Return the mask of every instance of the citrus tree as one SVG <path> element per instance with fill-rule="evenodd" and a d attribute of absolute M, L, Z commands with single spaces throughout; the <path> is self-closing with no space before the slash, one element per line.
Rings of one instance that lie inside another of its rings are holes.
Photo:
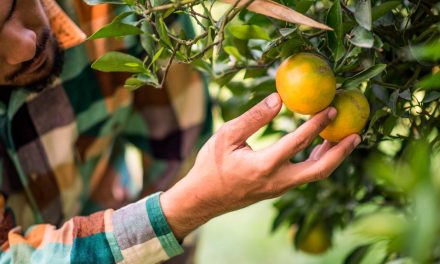
<path fill-rule="evenodd" d="M 234 118 L 271 93 L 276 91 L 275 78 L 279 64 L 292 55 L 301 52 L 314 53 L 325 59 L 335 75 L 337 90 L 360 90 L 368 99 L 370 110 L 367 126 L 362 133 L 363 143 L 327 180 L 301 186 L 288 192 L 274 204 L 279 212 L 273 223 L 274 230 L 285 223 L 296 230 L 292 241 L 296 248 L 311 253 L 323 253 L 331 246 L 334 230 L 353 229 L 364 238 L 363 242 L 342 250 L 337 261 L 328 263 L 382 263 L 390 261 L 412 260 L 416 263 L 433 263 L 440 260 L 439 230 L 439 163 L 436 155 L 439 145 L 440 67 L 436 64 L 440 58 L 440 5 L 434 0 L 346 0 L 342 1 L 316 0 L 278 0 L 279 3 L 324 25 L 314 24 L 299 15 L 294 17 L 299 24 L 286 22 L 269 16 L 255 13 L 247 9 L 256 1 L 261 4 L 267 1 L 259 0 L 226 1 L 178 0 L 84 0 L 90 4 L 110 3 L 119 5 L 121 13 L 114 21 L 94 34 L 91 39 L 133 35 L 141 40 L 144 57 L 140 58 L 117 52 L 106 54 L 94 63 L 93 68 L 105 71 L 126 71 L 133 74 L 126 82 L 127 89 L 136 89 L 146 85 L 161 87 L 172 62 L 191 64 L 210 79 L 216 105 L 225 121 Z M 296 128 L 309 117 L 284 108 L 274 121 L 265 127 L 260 137 L 280 137 Z M 312 146 L 293 158 L 292 161 L 303 161 L 310 153 Z M 378 245 L 383 249 L 374 262 L 370 254 Z M 177 17 L 180 26 L 172 26 Z M 320 144 L 322 140 L 318 138 L 313 145 Z M 193 29 L 184 26 L 193 25 Z"/>

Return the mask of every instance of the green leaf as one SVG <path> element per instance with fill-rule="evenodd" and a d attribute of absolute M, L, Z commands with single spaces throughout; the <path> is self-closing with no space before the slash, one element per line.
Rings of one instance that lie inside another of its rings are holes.
<path fill-rule="evenodd" d="M 372 33 L 364 28 L 360 26 L 357 26 L 351 31 L 349 40 L 353 45 L 364 48 L 372 48 L 374 44 L 374 38 Z"/>
<path fill-rule="evenodd" d="M 393 114 L 396 114 L 397 110 L 397 103 L 399 95 L 399 90 L 395 90 L 390 96 L 389 103 L 388 101 L 388 106 L 389 106 Z"/>
<path fill-rule="evenodd" d="M 388 115 L 389 114 L 385 111 L 381 109 L 377 111 L 376 111 L 371 119 L 368 130 L 374 126 L 378 120 L 379 120 L 383 117 Z"/>
<path fill-rule="evenodd" d="M 94 69 L 105 72 L 122 72 L 139 73 L 144 71 L 144 67 L 141 60 L 133 56 L 124 53 L 118 52 L 110 52 L 105 54 L 98 59 L 90 66 Z"/>
<path fill-rule="evenodd" d="M 282 36 L 285 37 L 291 34 L 297 30 L 298 29 L 292 28 L 280 28 L 279 31 Z"/>
<path fill-rule="evenodd" d="M 346 79 L 342 85 L 343 89 L 344 88 L 356 87 L 363 82 L 372 78 L 384 71 L 386 67 L 386 64 L 378 64 L 373 66 L 368 69 L 361 72 L 351 77 Z"/>
<path fill-rule="evenodd" d="M 410 55 L 412 59 L 435 61 L 440 60 L 440 38 L 438 38 L 438 39 L 430 43 L 414 47 L 408 47 L 406 52 Z"/>
<path fill-rule="evenodd" d="M 158 27 L 158 31 L 161 41 L 170 48 L 174 47 L 173 46 L 171 41 L 168 35 L 168 29 L 165 24 L 161 16 L 158 20 L 157 18 Z"/>
<path fill-rule="evenodd" d="M 299 1 L 295 1 L 295 4 L 294 9 L 299 12 L 303 14 L 305 14 L 310 8 L 313 5 L 314 1 L 306 0 L 301 0 Z"/>
<path fill-rule="evenodd" d="M 157 77 L 152 75 L 148 73 L 149 74 L 141 74 L 133 76 L 129 78 L 125 81 L 124 87 L 130 90 L 131 91 L 133 91 L 143 86 L 148 85 L 155 86 L 155 87 L 159 86 L 159 85 Z"/>
<path fill-rule="evenodd" d="M 251 78 L 256 78 L 260 77 L 267 76 L 267 69 L 247 69 L 245 74 L 244 79 Z"/>
<path fill-rule="evenodd" d="M 356 20 L 359 25 L 366 29 L 370 31 L 372 23 L 371 2 L 370 0 L 357 0 L 356 2 L 354 15 Z"/>
<path fill-rule="evenodd" d="M 410 89 L 407 89 L 399 93 L 399 97 L 400 97 L 406 100 L 411 101 L 412 99 L 411 93 Z"/>
<path fill-rule="evenodd" d="M 379 5 L 372 8 L 372 20 L 374 21 L 383 16 L 393 9 L 400 5 L 402 3 L 399 1 L 388 1 L 390 2 L 385 2 Z"/>
<path fill-rule="evenodd" d="M 142 31 L 137 27 L 129 24 L 121 23 L 112 23 L 105 26 L 90 36 L 88 39 L 95 39 L 113 37 L 119 37 L 131 35 L 138 35 L 142 33 Z"/>
<path fill-rule="evenodd" d="M 204 72 L 211 74 L 211 69 L 212 71 L 211 64 L 206 61 L 202 59 L 199 59 L 194 61 L 190 64 L 198 70 Z"/>
<path fill-rule="evenodd" d="M 420 80 L 421 81 L 417 83 L 417 87 L 418 87 L 422 89 L 439 89 L 440 87 L 440 72 L 438 73 L 429 75 Z"/>
<path fill-rule="evenodd" d="M 168 0 L 151 0 L 152 5 L 153 7 L 169 3 L 172 1 Z"/>
<path fill-rule="evenodd" d="M 355 248 L 345 259 L 343 263 L 344 264 L 356 264 L 361 263 L 361 262 L 367 254 L 371 246 L 371 245 L 366 244 L 368 245 L 362 245 Z"/>
<path fill-rule="evenodd" d="M 428 93 L 424 98 L 422 102 L 424 103 L 428 103 L 436 100 L 440 98 L 440 92 L 436 91 L 431 91 L 433 92 Z"/>
<path fill-rule="evenodd" d="M 164 47 L 161 47 L 154 56 L 149 66 L 147 67 L 149 68 L 159 59 L 164 50 Z"/>
<path fill-rule="evenodd" d="M 327 25 L 333 28 L 333 31 L 327 31 L 328 41 L 328 48 L 332 51 L 335 62 L 339 61 L 343 56 L 345 49 L 343 43 L 343 38 L 344 34 L 343 29 L 342 13 L 340 3 L 339 1 L 335 1 L 328 13 L 326 21 Z"/>
<path fill-rule="evenodd" d="M 396 124 L 397 119 L 398 119 L 397 117 L 393 115 L 389 115 L 385 121 L 384 120 L 383 127 L 383 135 L 387 135 L 386 136 L 390 135 L 394 128 Z M 395 113 L 395 110 L 394 111 Z"/>
<path fill-rule="evenodd" d="M 236 47 L 232 46 L 226 46 L 225 48 L 224 46 L 224 51 L 230 55 L 234 57 L 238 60 L 243 60 L 243 58 L 240 53 L 238 49 Z"/>
<path fill-rule="evenodd" d="M 153 31 L 151 25 L 146 21 L 145 20 L 142 24 L 142 29 L 144 32 L 144 34 L 141 34 L 140 38 L 141 44 L 143 48 L 150 57 L 155 53 L 156 49 L 156 43 L 152 35 L 153 33 Z"/>
<path fill-rule="evenodd" d="M 134 12 L 129 11 L 131 12 L 125 12 L 120 15 L 114 19 L 111 23 L 103 27 L 90 36 L 88 39 L 95 39 L 113 37 L 121 37 L 131 35 L 138 35 L 142 33 L 143 33 L 141 29 L 137 27 L 130 24 L 124 23 L 121 21 L 125 18 L 129 16 L 134 14 Z"/>
<path fill-rule="evenodd" d="M 366 216 L 356 221 L 353 225 L 353 230 L 357 233 L 367 237 L 381 239 L 390 239 L 394 238 L 398 236 L 403 236 L 407 229 L 408 223 L 405 218 L 401 217 L 396 213 L 382 212 L 378 212 Z"/>
<path fill-rule="evenodd" d="M 270 36 L 267 33 L 264 29 L 258 26 L 254 25 L 230 25 L 229 29 L 231 33 L 234 37 L 242 40 L 255 39 L 271 40 Z"/>

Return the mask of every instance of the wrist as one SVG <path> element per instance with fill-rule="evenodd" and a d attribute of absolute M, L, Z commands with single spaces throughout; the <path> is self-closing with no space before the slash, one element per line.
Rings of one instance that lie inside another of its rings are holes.
<path fill-rule="evenodd" d="M 162 193 L 160 197 L 160 202 L 163 213 L 175 237 L 181 242 L 189 233 L 203 224 L 211 218 L 207 212 L 200 209 L 200 205 L 196 201 L 193 196 L 188 194 L 188 190 L 192 189 L 182 187 L 183 183 L 181 181 L 167 191 Z"/>

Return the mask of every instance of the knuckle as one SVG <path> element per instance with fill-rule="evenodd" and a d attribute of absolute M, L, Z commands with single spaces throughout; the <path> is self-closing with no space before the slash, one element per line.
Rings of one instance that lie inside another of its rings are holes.
<path fill-rule="evenodd" d="M 264 115 L 261 109 L 256 108 L 252 108 L 249 112 L 248 115 L 251 122 L 254 121 L 259 122 L 263 120 L 264 120 Z"/>
<path fill-rule="evenodd" d="M 319 132 L 326 128 L 329 122 L 328 118 L 319 118 L 315 120 L 316 121 L 312 123 L 312 130 L 316 132 Z"/>
<path fill-rule="evenodd" d="M 351 146 L 352 145 L 350 145 L 346 146 L 343 150 L 343 154 L 345 158 L 346 157 L 349 156 L 353 149 Z"/>
<path fill-rule="evenodd" d="M 306 136 L 305 136 L 299 135 L 301 136 L 293 137 L 293 145 L 294 149 L 304 149 L 309 145 L 311 140 Z"/>

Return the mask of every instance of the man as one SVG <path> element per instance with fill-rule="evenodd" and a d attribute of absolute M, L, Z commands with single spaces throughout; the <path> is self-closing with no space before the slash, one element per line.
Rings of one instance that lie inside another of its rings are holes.
<path fill-rule="evenodd" d="M 255 152 L 246 143 L 246 139 L 276 116 L 282 106 L 278 94 L 272 94 L 240 117 L 225 124 L 200 150 L 194 166 L 187 173 L 184 164 L 194 151 L 200 137 L 204 136 L 208 108 L 205 104 L 203 87 L 197 74 L 182 65 L 173 67 L 165 89 L 159 90 L 144 88 L 133 95 L 120 87 L 124 76 L 94 72 L 90 68 L 90 61 L 109 49 L 124 49 L 123 43 L 106 40 L 84 44 L 70 48 L 59 46 L 63 35 L 54 28 L 62 29 L 72 21 L 49 21 L 48 10 L 40 0 L 1 0 L 0 5 L 0 146 L 1 168 L 0 224 L 1 262 L 37 262 L 138 263 L 156 263 L 180 254 L 183 250 L 180 243 L 188 233 L 215 216 L 247 206 L 260 200 L 278 196 L 292 187 L 328 176 L 361 141 L 358 135 L 350 136 L 334 146 L 327 142 L 317 147 L 308 160 L 297 164 L 290 164 L 289 158 L 306 147 L 336 115 L 335 109 L 329 108 L 316 115 L 308 122 L 267 149 Z M 88 35 L 109 20 L 110 6 L 87 7 L 79 1 L 58 1 Z M 138 191 L 132 183 L 135 170 L 126 164 L 132 149 L 141 152 L 144 188 Z M 139 192 L 152 195 L 127 205 Z M 179 174 L 187 175 L 171 188 Z M 184 114 L 187 109 L 192 111 L 190 115 Z"/>

